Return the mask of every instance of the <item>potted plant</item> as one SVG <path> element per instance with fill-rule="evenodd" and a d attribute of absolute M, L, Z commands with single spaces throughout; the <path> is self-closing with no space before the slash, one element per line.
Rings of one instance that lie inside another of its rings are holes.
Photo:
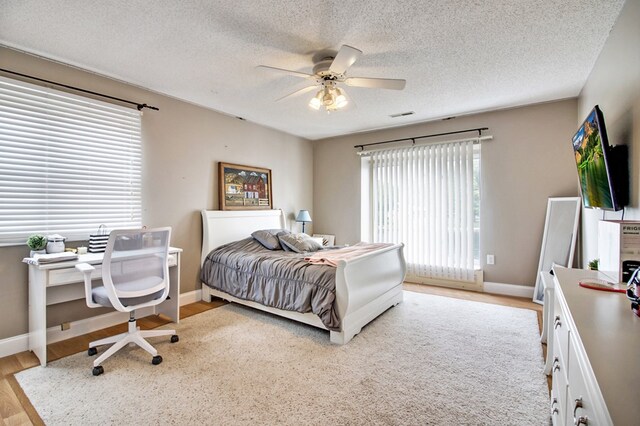
<path fill-rule="evenodd" d="M 30 257 L 32 257 L 36 254 L 45 254 L 46 252 L 45 248 L 47 243 L 47 240 L 45 236 L 36 234 L 30 236 L 27 240 L 27 246 L 31 249 L 30 253 Z"/>
<path fill-rule="evenodd" d="M 595 260 L 591 260 L 588 264 L 589 269 L 597 271 L 599 266 L 599 259 L 593 259 Z"/>

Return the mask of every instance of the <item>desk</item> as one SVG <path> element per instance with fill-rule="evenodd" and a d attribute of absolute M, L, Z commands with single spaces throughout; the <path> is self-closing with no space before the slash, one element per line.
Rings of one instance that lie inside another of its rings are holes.
<path fill-rule="evenodd" d="M 38 358 L 43 366 L 47 364 L 47 306 L 74 300 L 85 299 L 83 274 L 75 269 L 75 265 L 81 263 L 89 263 L 95 267 L 91 277 L 95 280 L 101 278 L 101 266 L 104 253 L 92 253 L 84 255 L 80 255 L 77 260 L 37 265 L 29 264 L 29 348 Z M 169 272 L 170 290 L 166 301 L 158 305 L 142 309 L 138 313 L 140 317 L 153 314 L 163 314 L 170 318 L 174 323 L 179 323 L 180 265 L 180 258 L 182 249 L 169 247 Z"/>

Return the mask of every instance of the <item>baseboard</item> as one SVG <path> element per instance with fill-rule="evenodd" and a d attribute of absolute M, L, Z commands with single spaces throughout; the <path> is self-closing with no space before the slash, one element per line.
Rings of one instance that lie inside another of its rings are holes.
<path fill-rule="evenodd" d="M 47 343 L 49 344 L 75 337 L 108 327 L 128 321 L 129 314 L 115 311 L 109 313 L 88 318 L 72 322 L 69 329 L 62 331 L 58 325 L 47 329 Z M 28 333 L 0 340 L 0 357 L 4 357 L 28 350 Z M 180 294 L 180 304 L 181 306 L 201 300 L 201 288 L 193 291 Z M 153 312 L 153 308 L 145 308 L 137 311 L 137 316 L 141 317 L 149 315 Z"/>
<path fill-rule="evenodd" d="M 15 336 L 0 340 L 0 358 L 11 355 L 28 350 L 28 343 L 29 337 L 28 333 Z"/>
<path fill-rule="evenodd" d="M 484 292 L 488 293 L 511 296 L 529 298 L 533 297 L 534 288 L 529 286 L 492 282 L 484 282 Z"/>

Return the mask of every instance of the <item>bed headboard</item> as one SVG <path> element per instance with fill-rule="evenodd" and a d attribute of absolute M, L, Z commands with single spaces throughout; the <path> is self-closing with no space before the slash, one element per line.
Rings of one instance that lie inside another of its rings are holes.
<path fill-rule="evenodd" d="M 211 250 L 224 244 L 242 239 L 250 236 L 252 232 L 262 229 L 268 229 L 285 228 L 285 220 L 282 210 L 260 210 L 238 211 L 202 210 L 203 228 L 203 242 L 201 258 L 201 266 L 208 254 Z"/>

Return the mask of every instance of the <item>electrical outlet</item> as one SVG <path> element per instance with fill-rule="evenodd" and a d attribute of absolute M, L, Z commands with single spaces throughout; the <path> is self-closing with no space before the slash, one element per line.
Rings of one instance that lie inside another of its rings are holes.
<path fill-rule="evenodd" d="M 70 329 L 70 322 L 66 322 L 61 324 L 61 330 L 64 331 Z"/>
<path fill-rule="evenodd" d="M 488 254 L 487 257 L 486 263 L 489 265 L 494 265 L 495 263 L 495 256 L 492 254 Z"/>

